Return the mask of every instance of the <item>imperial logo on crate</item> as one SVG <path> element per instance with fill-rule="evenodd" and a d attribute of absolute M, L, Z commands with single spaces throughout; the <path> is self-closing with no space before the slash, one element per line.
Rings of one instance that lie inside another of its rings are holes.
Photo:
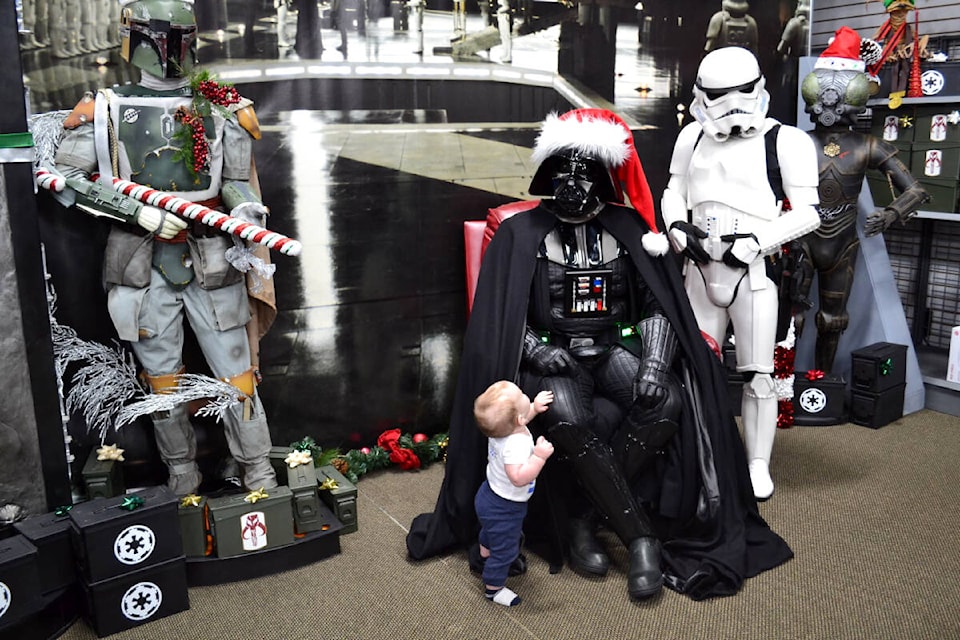
<path fill-rule="evenodd" d="M 86 597 L 86 618 L 98 635 L 102 637 L 128 629 L 186 610 L 190 608 L 184 555 L 155 565 L 83 586 Z"/>
<path fill-rule="evenodd" d="M 846 384 L 842 378 L 830 375 L 818 370 L 811 370 L 804 372 L 797 372 L 794 381 L 794 415 L 793 424 L 799 426 L 825 426 L 841 424 L 847 422 L 847 416 L 845 404 Z"/>
<path fill-rule="evenodd" d="M 293 495 L 289 487 L 280 486 L 270 489 L 262 489 L 244 494 L 238 494 L 208 499 L 209 522 L 216 556 L 222 558 L 241 556 L 264 549 L 287 545 L 294 541 L 292 502 Z"/>
<path fill-rule="evenodd" d="M 128 495 L 93 500 L 75 505 L 69 512 L 73 544 L 82 577 L 88 583 L 97 582 L 182 556 L 183 552 L 177 510 L 178 499 L 165 485 L 144 489 Z"/>
<path fill-rule="evenodd" d="M 38 567 L 41 585 L 41 593 L 45 594 L 74 585 L 77 581 L 73 547 L 71 542 L 69 512 L 71 507 L 66 506 L 49 513 L 31 516 L 14 524 L 15 529 L 34 545 L 38 551 Z"/>
<path fill-rule="evenodd" d="M 321 498 L 333 512 L 343 525 L 341 533 L 345 534 L 354 532 L 358 530 L 357 508 L 356 504 L 357 492 L 355 485 L 350 482 L 332 465 L 325 465 L 318 468 L 318 478 Z"/>
<path fill-rule="evenodd" d="M 41 599 L 41 581 L 38 566 L 38 552 L 36 547 L 22 535 L 14 535 L 0 540 L 0 637 L 6 637 L 3 629 L 8 629 L 26 617 L 39 610 Z"/>

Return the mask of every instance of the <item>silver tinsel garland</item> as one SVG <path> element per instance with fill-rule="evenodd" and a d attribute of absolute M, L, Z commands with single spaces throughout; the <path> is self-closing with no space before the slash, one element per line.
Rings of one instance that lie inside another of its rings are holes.
<path fill-rule="evenodd" d="M 178 376 L 178 386 L 169 393 L 159 394 L 147 392 L 138 379 L 136 366 L 132 355 L 118 345 L 111 348 L 96 342 L 82 340 L 71 327 L 58 324 L 51 309 L 51 329 L 56 373 L 61 380 L 72 364 L 81 364 L 70 378 L 71 385 L 66 395 L 66 408 L 70 413 L 79 412 L 84 416 L 89 432 L 98 432 L 103 443 L 111 427 L 116 430 L 142 416 L 159 411 L 168 411 L 181 404 L 202 399 L 209 400 L 195 415 L 201 416 L 213 416 L 219 421 L 231 406 L 242 401 L 244 397 L 236 387 L 211 377 L 197 374 L 185 374 Z"/>

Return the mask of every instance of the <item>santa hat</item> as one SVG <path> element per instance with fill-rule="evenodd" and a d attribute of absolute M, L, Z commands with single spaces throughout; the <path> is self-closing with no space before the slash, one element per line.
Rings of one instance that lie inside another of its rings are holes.
<path fill-rule="evenodd" d="M 842 26 L 836 31 L 827 48 L 820 56 L 814 65 L 814 69 L 865 71 L 865 61 L 860 57 L 861 49 L 861 38 L 857 32 L 847 26 Z"/>
<path fill-rule="evenodd" d="M 599 109 L 577 109 L 560 115 L 554 114 L 547 115 L 532 151 L 532 161 L 538 165 L 551 156 L 573 149 L 598 160 L 608 168 L 615 179 L 618 192 L 625 191 L 632 205 L 650 229 L 642 238 L 643 247 L 651 256 L 665 255 L 669 249 L 669 241 L 657 228 L 653 198 L 634 144 L 631 129 L 621 118 L 609 110 Z"/>

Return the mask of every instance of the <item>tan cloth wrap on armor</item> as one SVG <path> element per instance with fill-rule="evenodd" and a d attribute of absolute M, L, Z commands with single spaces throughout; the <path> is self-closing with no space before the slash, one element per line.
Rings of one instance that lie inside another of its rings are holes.
<path fill-rule="evenodd" d="M 252 105 L 248 105 L 238 110 L 235 115 L 239 124 L 256 140 L 261 140 L 261 132 L 259 122 Z"/>
<path fill-rule="evenodd" d="M 83 124 L 93 122 L 95 106 L 96 101 L 92 98 L 84 97 L 74 108 L 62 124 L 65 129 L 74 129 Z"/>
<path fill-rule="evenodd" d="M 140 376 L 142 381 L 149 385 L 153 393 L 160 394 L 171 394 L 178 385 L 178 378 L 186 371 L 184 366 L 181 369 L 174 373 L 155 376 L 151 376 L 145 372 L 141 372 Z"/>
<path fill-rule="evenodd" d="M 238 375 L 228 378 L 224 378 L 221 380 L 237 388 L 238 390 L 249 398 L 254 396 L 256 384 L 256 380 L 253 366 L 251 368 Z"/>

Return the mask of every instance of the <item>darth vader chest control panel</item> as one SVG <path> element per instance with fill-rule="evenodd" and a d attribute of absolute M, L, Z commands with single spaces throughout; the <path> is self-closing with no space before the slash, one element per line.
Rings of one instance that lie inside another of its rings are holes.
<path fill-rule="evenodd" d="M 565 316 L 573 318 L 594 317 L 601 317 L 609 315 L 608 296 L 613 273 L 613 269 L 573 269 L 566 271 L 564 286 L 564 302 Z"/>

